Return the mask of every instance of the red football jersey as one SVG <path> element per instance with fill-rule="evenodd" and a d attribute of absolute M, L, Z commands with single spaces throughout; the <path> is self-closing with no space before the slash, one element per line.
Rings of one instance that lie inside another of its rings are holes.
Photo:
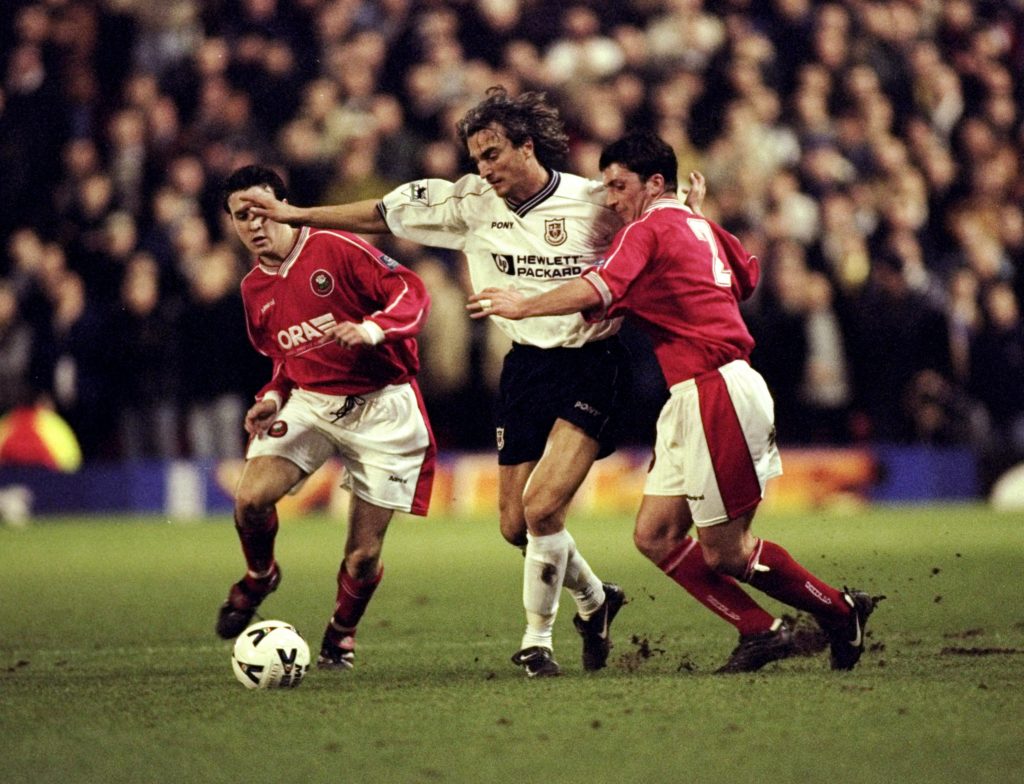
<path fill-rule="evenodd" d="M 302 228 L 294 249 L 278 268 L 257 264 L 242 281 L 241 288 L 250 340 L 258 351 L 274 359 L 274 378 L 256 397 L 276 390 L 284 399 L 292 386 L 334 395 L 361 394 L 411 380 L 420 367 L 415 336 L 426 322 L 430 299 L 419 277 L 356 235 L 341 231 Z M 383 343 L 345 349 L 327 335 L 328 328 L 343 322 L 365 323 L 379 336 L 374 325 L 383 333 Z"/>
<path fill-rule="evenodd" d="M 602 298 L 602 306 L 588 313 L 588 317 L 603 318 L 630 313 L 652 338 L 657 359 L 670 386 L 738 359 L 748 359 L 754 342 L 740 314 L 739 302 L 751 296 L 759 276 L 759 261 L 745 251 L 738 239 L 711 221 L 697 215 L 675 199 L 661 199 L 650 206 L 640 218 L 619 230 L 604 260 L 585 272 L 583 278 L 593 285 Z"/>

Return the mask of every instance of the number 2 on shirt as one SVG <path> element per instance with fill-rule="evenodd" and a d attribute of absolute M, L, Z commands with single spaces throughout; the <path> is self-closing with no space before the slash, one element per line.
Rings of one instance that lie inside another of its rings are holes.
<path fill-rule="evenodd" d="M 732 272 L 720 257 L 717 243 L 710 225 L 706 221 L 696 218 L 688 218 L 686 222 L 697 238 L 708 245 L 711 251 L 713 277 L 716 285 L 727 288 L 731 286 L 732 280 Z"/>

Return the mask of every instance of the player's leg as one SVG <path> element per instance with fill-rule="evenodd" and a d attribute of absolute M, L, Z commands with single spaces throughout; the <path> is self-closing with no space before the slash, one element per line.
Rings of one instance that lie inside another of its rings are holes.
<path fill-rule="evenodd" d="M 246 575 L 231 587 L 228 597 L 219 610 L 216 631 L 221 638 L 230 639 L 241 633 L 249 623 L 263 599 L 276 588 L 280 581 L 280 571 L 274 558 L 274 544 L 278 527 L 276 504 L 305 474 L 292 460 L 277 456 L 256 456 L 247 461 L 237 487 L 234 511 L 235 526 L 247 566 Z"/>
<path fill-rule="evenodd" d="M 763 633 L 772 629 L 777 620 L 747 595 L 734 579 L 711 569 L 706 562 L 698 542 L 688 534 L 692 519 L 687 500 L 681 496 L 659 496 L 645 495 L 636 521 L 634 540 L 637 548 L 668 576 L 708 609 L 735 627 L 741 636 Z"/>
<path fill-rule="evenodd" d="M 513 657 L 513 662 L 524 667 L 525 672 L 532 677 L 558 675 L 560 670 L 551 653 L 550 632 L 560 588 L 547 586 L 541 581 L 536 580 L 531 564 L 536 564 L 540 557 L 537 551 L 542 545 L 535 544 L 531 552 L 523 500 L 526 483 L 536 463 L 532 461 L 526 463 L 499 466 L 499 508 L 501 533 L 508 542 L 521 550 L 524 556 L 523 601 L 527 616 L 527 627 L 520 650 Z M 547 594 L 555 594 L 546 603 L 538 594 L 537 587 Z"/>
<path fill-rule="evenodd" d="M 524 552 L 527 544 L 527 526 L 523 501 L 523 496 L 527 481 L 538 461 L 531 461 L 512 465 L 499 465 L 498 473 L 499 517 L 500 531 L 505 541 Z"/>
<path fill-rule="evenodd" d="M 693 503 L 695 520 L 700 528 L 700 540 L 706 561 L 713 570 L 745 582 L 784 603 L 814 615 L 833 639 L 833 666 L 842 670 L 851 668 L 863 649 L 862 626 L 874 605 L 865 594 L 844 594 L 813 575 L 777 544 L 755 538 L 749 529 L 768 478 L 782 472 L 775 443 L 773 403 L 763 379 L 745 363 L 735 362 L 696 379 L 699 419 L 708 458 L 698 464 L 706 489 L 705 498 Z M 848 633 L 850 638 L 844 644 L 842 637 Z"/>
<path fill-rule="evenodd" d="M 318 663 L 320 667 L 350 669 L 353 665 L 356 629 L 382 577 L 381 552 L 386 531 L 395 511 L 419 515 L 427 514 L 434 471 L 436 448 L 422 401 L 415 383 L 386 388 L 360 397 L 360 403 L 340 419 L 337 399 L 324 401 L 319 429 L 329 434 L 345 465 L 345 483 L 351 491 L 348 530 L 343 558 L 338 571 L 335 607 L 324 633 Z"/>
<path fill-rule="evenodd" d="M 722 524 L 702 527 L 700 531 L 700 539 L 708 565 L 716 571 L 747 583 L 783 603 L 818 617 L 844 619 L 850 614 L 841 597 L 841 591 L 830 586 L 807 570 L 779 545 L 754 536 L 750 530 L 754 512 L 750 512 L 737 519 Z"/>
<path fill-rule="evenodd" d="M 581 553 L 576 543 L 564 526 L 568 507 L 600 451 L 601 444 L 578 425 L 558 419 L 551 430 L 543 456 L 530 476 L 524 494 L 524 506 L 531 544 L 556 547 L 560 557 L 564 552 L 565 562 L 561 585 L 569 591 L 577 605 L 574 626 L 583 639 L 582 663 L 585 670 L 592 671 L 604 668 L 611 646 L 609 627 L 626 599 L 619 586 L 602 583 Z M 543 616 L 527 611 L 532 623 L 543 625 L 550 643 L 550 631 L 558 605 L 558 585 L 546 583 L 537 576 L 543 573 L 534 566 L 532 582 L 528 577 L 524 582 L 524 598 L 534 595 L 534 605 L 551 611 Z M 532 549 L 528 544 L 528 561 Z"/>
<path fill-rule="evenodd" d="M 329 621 L 322 643 L 318 663 L 321 668 L 351 669 L 354 662 L 355 637 L 358 624 L 383 576 L 381 554 L 384 538 L 394 510 L 380 507 L 357 496 L 351 498 L 348 530 L 343 559 L 339 568 L 335 608 Z"/>
<path fill-rule="evenodd" d="M 606 603 L 605 589 L 578 550 L 564 526 L 566 508 L 596 457 L 611 452 L 608 422 L 621 389 L 619 364 L 627 364 L 617 341 L 610 340 L 576 349 L 541 349 L 516 345 L 507 355 L 503 366 L 497 414 L 499 464 L 502 468 L 502 530 L 507 540 L 517 544 L 528 531 L 524 569 L 524 602 L 529 620 L 522 651 L 513 657 L 530 674 L 553 674 L 558 669 L 551 659 L 551 630 L 562 585 L 570 590 L 579 609 L 581 622 L 599 615 Z M 603 666 L 607 651 L 596 659 L 584 652 L 584 666 L 591 670 Z M 522 489 L 522 514 L 512 498 L 518 487 Z M 600 644 L 608 649 L 607 635 L 602 623 Z M 536 659 L 527 661 L 522 652 L 529 651 Z"/>
<path fill-rule="evenodd" d="M 524 565 L 523 598 L 527 624 L 516 658 L 532 676 L 555 674 L 555 667 L 548 654 L 553 648 L 552 631 L 559 604 L 559 598 L 570 560 L 574 561 L 574 577 L 579 581 L 584 568 L 604 597 L 602 589 L 589 567 L 576 550 L 575 542 L 564 526 L 567 505 L 596 457 L 598 445 L 575 426 L 559 420 L 552 429 L 543 455 L 527 479 L 523 493 L 523 511 L 528 530 Z M 543 667 L 530 656 L 544 657 Z"/>
<path fill-rule="evenodd" d="M 236 491 L 235 522 L 247 563 L 247 575 L 232 587 L 227 601 L 221 607 L 216 628 L 219 635 L 226 639 L 242 632 L 264 597 L 275 589 L 280 580 L 280 572 L 274 559 L 273 548 L 277 530 L 276 503 L 305 477 L 313 473 L 334 452 L 334 446 L 316 426 L 313 408 L 314 396 L 302 389 L 293 391 L 266 436 L 250 439 L 247 451 L 247 461 Z"/>
<path fill-rule="evenodd" d="M 712 569 L 703 545 L 706 530 L 731 529 L 729 521 L 752 513 L 761 499 L 764 482 L 781 470 L 772 434 L 773 421 L 771 399 L 762 381 L 752 403 L 737 416 L 724 376 L 734 364 L 740 368 L 740 381 L 747 382 L 746 370 L 759 382 L 760 378 L 744 363 L 734 363 L 718 371 L 710 372 L 674 386 L 658 420 L 654 460 L 646 481 L 644 502 L 637 523 L 637 543 L 662 569 L 706 606 L 736 627 L 741 640 L 721 672 L 745 672 L 759 669 L 769 662 L 795 653 L 790 630 L 757 605 L 727 572 Z M 691 522 L 698 526 L 701 545 L 686 534 Z"/>
<path fill-rule="evenodd" d="M 621 414 L 630 382 L 630 356 L 617 338 L 610 338 L 575 349 L 562 350 L 555 359 L 556 369 L 551 375 L 558 385 L 558 416 L 548 436 L 542 459 L 531 476 L 526 495 L 526 517 L 530 527 L 564 530 L 567 508 L 594 461 L 615 451 L 616 418 Z M 573 623 L 582 640 L 582 663 L 585 670 L 598 670 L 605 666 L 612 644 L 609 628 L 626 599 L 620 586 L 599 579 L 573 542 L 567 564 L 563 585 L 571 594 L 578 608 Z"/>
<path fill-rule="evenodd" d="M 755 536 L 749 531 L 753 513 L 744 519 L 732 521 L 728 524 L 701 529 L 701 541 L 710 566 L 721 573 L 731 575 L 783 603 L 813 615 L 830 639 L 832 668 L 837 669 L 852 669 L 859 659 L 864 647 L 863 630 L 868 617 L 874 610 L 875 601 L 863 591 L 835 588 L 808 570 L 778 544 Z"/>

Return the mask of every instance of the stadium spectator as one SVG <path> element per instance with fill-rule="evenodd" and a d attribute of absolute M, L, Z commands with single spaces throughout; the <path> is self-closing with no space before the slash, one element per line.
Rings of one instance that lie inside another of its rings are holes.
<path fill-rule="evenodd" d="M 226 244 L 217 244 L 204 255 L 189 283 L 178 330 L 181 358 L 181 385 L 189 451 L 192 456 L 202 459 L 226 459 L 243 457 L 243 432 L 240 424 L 244 419 L 245 403 L 262 384 L 267 370 L 265 358 L 253 354 L 249 347 L 244 322 L 244 311 L 238 285 L 242 276 L 237 257 Z M 250 363 L 240 362 L 240 357 L 253 357 Z"/>
<path fill-rule="evenodd" d="M 98 282 L 91 269 L 111 213 L 126 211 L 135 219 L 140 248 L 151 252 L 161 266 L 163 297 L 180 296 L 187 290 L 174 238 L 191 198 L 169 197 L 170 171 L 180 157 L 196 160 L 206 179 L 200 210 L 212 243 L 225 237 L 210 188 L 244 163 L 262 159 L 287 165 L 292 195 L 303 203 L 321 203 L 339 163 L 331 157 L 316 171 L 291 164 L 299 152 L 282 130 L 296 123 L 307 86 L 328 83 L 353 121 L 352 133 L 377 155 L 376 174 L 396 183 L 465 165 L 451 128 L 473 98 L 489 84 L 506 83 L 513 94 L 532 88 L 547 89 L 567 120 L 572 170 L 593 176 L 601 144 L 622 128 L 648 124 L 674 147 L 683 169 L 706 171 L 713 190 L 705 211 L 760 254 L 766 229 L 787 221 L 778 204 L 816 202 L 821 211 L 818 237 L 800 220 L 808 267 L 831 278 L 836 312 L 848 337 L 861 333 L 861 293 L 895 223 L 919 245 L 921 264 L 909 285 L 930 277 L 932 292 L 948 288 L 951 278 L 969 264 L 979 278 L 974 307 L 995 280 L 1010 283 L 1019 307 L 1024 292 L 1022 211 L 1024 134 L 1024 18 L 1016 4 L 976 0 L 949 2 L 814 2 L 810 0 L 584 3 L 591 39 L 615 42 L 623 61 L 597 81 L 553 87 L 543 61 L 565 42 L 557 14 L 537 0 L 364 3 L 205 3 L 176 0 L 156 6 L 134 0 L 47 2 L 13 0 L 0 9 L 0 247 L 26 228 L 46 243 L 56 241 L 97 302 L 117 301 L 119 277 Z M 883 441 L 914 440 L 913 428 L 893 431 L 878 421 L 858 431 Z M 944 378 L 962 392 L 980 387 L 961 363 Z M 22 310 L 45 341 L 47 314 L 29 299 Z M 780 170 L 797 178 L 785 201 L 773 186 Z M 851 349 L 847 358 L 854 379 L 862 378 L 866 359 Z M 862 387 L 854 385 L 851 409 L 867 422 Z M 780 419 L 780 438 L 798 438 Z M 138 129 L 138 115 L 146 125 L 140 147 Z M 472 370 L 465 393 L 480 380 Z M 16 266 L 8 253 L 0 270 Z M 118 145 L 107 133 L 118 125 Z"/>
<path fill-rule="evenodd" d="M 973 392 L 986 406 L 992 417 L 995 431 L 998 435 L 1005 468 L 1024 457 L 1024 404 L 1020 392 L 1024 387 L 1024 322 L 1019 304 L 1012 289 L 1007 283 L 998 282 L 991 285 L 982 295 L 983 324 L 975 337 L 971 352 Z"/>
<path fill-rule="evenodd" d="M 155 261 L 146 254 L 135 254 L 127 264 L 120 288 L 119 306 L 112 311 L 110 327 L 110 351 L 119 358 L 121 372 L 112 387 L 118 419 L 121 457 L 133 461 L 148 459 L 173 459 L 180 456 L 180 414 L 178 406 L 182 358 L 178 341 L 169 341 L 166 336 L 178 334 L 180 323 L 180 304 L 176 299 L 161 297 L 159 269 Z"/>
<path fill-rule="evenodd" d="M 415 339 L 428 315 L 429 297 L 419 277 L 355 235 L 288 226 L 255 214 L 247 201 L 256 193 L 270 193 L 284 200 L 287 194 L 282 179 L 270 169 L 252 164 L 236 171 L 224 182 L 224 207 L 240 240 L 257 262 L 241 284 L 247 326 L 254 348 L 274 360 L 273 375 L 245 416 L 245 426 L 251 437 L 235 500 L 235 521 L 248 571 L 232 588 L 218 615 L 216 631 L 223 638 L 234 638 L 246 628 L 263 599 L 278 587 L 282 575 L 273 553 L 278 526 L 276 503 L 332 456 L 342 460 L 351 494 L 347 539 L 339 571 L 336 604 L 324 634 L 317 663 L 321 668 L 350 669 L 354 666 L 356 627 L 382 578 L 381 548 L 394 510 L 425 516 L 429 507 L 436 447 L 415 380 L 419 364 Z"/>
<path fill-rule="evenodd" d="M 45 377 L 40 382 L 42 388 L 55 403 L 56 410 L 69 424 L 81 443 L 83 459 L 111 458 L 117 454 L 116 431 L 116 409 L 109 404 L 113 399 L 111 386 L 114 355 L 111 351 L 108 313 L 91 298 L 81 277 L 70 270 L 57 270 L 46 284 L 46 293 L 52 309 L 51 323 L 41 345 L 41 366 L 45 368 Z"/>
<path fill-rule="evenodd" d="M 0 279 L 0 414 L 30 402 L 33 398 L 29 384 L 33 351 L 33 329 L 21 314 L 16 288 L 9 280 Z"/>
<path fill-rule="evenodd" d="M 771 396 L 762 377 L 747 364 L 753 343 L 740 315 L 739 302 L 752 294 L 759 275 L 757 259 L 748 255 L 736 238 L 676 199 L 678 163 L 670 147 L 649 131 L 635 131 L 604 149 L 600 160 L 608 203 L 627 224 L 616 236 L 606 258 L 576 279 L 541 294 L 524 293 L 522 287 L 489 287 L 469 298 L 475 316 L 514 319 L 581 312 L 591 320 L 629 313 L 648 330 L 671 394 L 659 417 L 655 448 L 633 537 L 639 550 L 703 605 L 738 628 L 741 640 L 719 673 L 751 672 L 796 652 L 790 628 L 756 604 L 736 582 L 747 583 L 775 599 L 814 616 L 830 638 L 832 669 L 852 670 L 864 651 L 863 627 L 876 602 L 863 591 L 833 588 L 806 570 L 779 545 L 752 535 L 750 529 L 768 479 L 781 474 Z M 702 204 L 703 177 L 690 174 L 694 206 Z M 687 534 L 694 523 L 700 533 L 697 542 Z"/>
<path fill-rule="evenodd" d="M 620 587 L 599 581 L 564 525 L 568 506 L 594 461 L 614 451 L 614 429 L 627 379 L 628 358 L 616 335 L 620 320 L 602 321 L 589 325 L 576 315 L 520 325 L 499 324 L 514 344 L 503 365 L 496 423 L 499 470 L 500 529 L 507 541 L 524 550 L 524 603 L 528 623 L 518 652 L 511 658 L 531 677 L 556 676 L 561 669 L 553 657 L 553 627 L 563 586 L 571 592 L 578 610 L 574 623 L 584 642 L 583 665 L 588 671 L 604 668 L 611 643 L 607 629 L 625 600 Z M 479 173 L 466 175 L 454 183 L 434 178 L 405 184 L 383 197 L 338 206 L 301 208 L 264 196 L 253 197 L 253 212 L 293 225 L 308 224 L 377 233 L 388 232 L 429 245 L 465 251 L 474 289 L 503 282 L 513 274 L 527 281 L 534 292 L 550 289 L 568 274 L 576 274 L 603 251 L 619 220 L 600 204 L 599 189 L 591 182 L 553 168 L 568 150 L 559 114 L 536 92 L 512 98 L 504 88 L 495 87 L 458 122 L 459 135 Z"/>

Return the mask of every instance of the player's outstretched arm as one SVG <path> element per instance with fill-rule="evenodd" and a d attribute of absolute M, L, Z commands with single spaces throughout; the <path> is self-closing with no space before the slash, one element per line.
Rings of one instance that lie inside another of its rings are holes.
<path fill-rule="evenodd" d="M 580 277 L 566 282 L 555 288 L 542 294 L 527 298 L 520 292 L 512 288 L 487 288 L 470 296 L 466 307 L 471 317 L 476 319 L 492 316 L 499 316 L 514 320 L 530 317 L 550 315 L 561 315 L 585 311 L 600 304 L 600 297 L 595 289 Z"/>
<path fill-rule="evenodd" d="M 377 208 L 378 201 L 373 199 L 347 204 L 307 207 L 299 207 L 277 199 L 271 194 L 260 194 L 249 195 L 245 200 L 253 214 L 262 216 L 274 221 L 294 226 L 308 225 L 316 228 L 339 229 L 359 233 L 374 234 L 389 233 L 389 228 Z"/>

